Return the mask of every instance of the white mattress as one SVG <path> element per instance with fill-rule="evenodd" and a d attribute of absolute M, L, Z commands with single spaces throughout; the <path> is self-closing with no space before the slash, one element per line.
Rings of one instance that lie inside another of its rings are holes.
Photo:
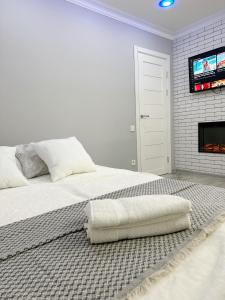
<path fill-rule="evenodd" d="M 29 180 L 29 186 L 19 188 L 3 190 L 0 191 L 0 226 L 31 217 L 85 200 L 91 198 L 117 190 L 143 183 L 159 179 L 161 177 L 151 174 L 139 173 L 123 170 L 108 168 L 98 166 L 97 172 L 86 174 L 75 175 L 54 183 L 51 182 L 49 176 L 45 176 Z M 194 250 L 192 254 L 188 257 L 172 272 L 167 276 L 159 280 L 141 296 L 132 298 L 132 300 L 202 300 L 225 300 L 225 291 L 224 287 L 225 279 L 225 224 L 222 224 L 212 235 Z"/>

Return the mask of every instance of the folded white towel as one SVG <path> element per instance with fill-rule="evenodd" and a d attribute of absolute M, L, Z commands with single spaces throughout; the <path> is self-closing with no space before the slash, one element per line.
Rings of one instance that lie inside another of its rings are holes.
<path fill-rule="evenodd" d="M 167 217 L 175 218 L 178 215 L 184 215 L 191 211 L 191 203 L 190 201 L 177 196 L 167 195 L 148 195 L 144 196 L 141 196 L 129 198 L 122 198 L 114 200 L 110 199 L 90 201 L 85 208 L 88 219 L 88 227 L 94 229 L 99 229 L 119 227 L 126 225 L 145 224 L 164 222 Z"/>
<path fill-rule="evenodd" d="M 87 234 L 90 242 L 95 244 L 99 243 L 103 243 L 117 241 L 125 239 L 129 239 L 143 237 L 160 235 L 167 234 L 183 230 L 190 228 L 190 218 L 188 214 L 184 215 L 181 215 L 176 218 L 171 219 L 160 223 L 156 223 L 148 225 L 140 225 L 128 227 L 127 228 L 123 227 L 119 228 L 101 229 L 95 229 L 87 224 Z"/>

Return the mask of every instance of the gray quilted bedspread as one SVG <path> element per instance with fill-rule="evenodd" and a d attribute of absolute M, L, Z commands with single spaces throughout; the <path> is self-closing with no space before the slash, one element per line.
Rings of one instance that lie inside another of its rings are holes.
<path fill-rule="evenodd" d="M 112 299 L 121 298 L 132 287 L 138 284 L 145 276 L 149 276 L 161 267 L 188 242 L 206 226 L 218 216 L 225 212 L 225 189 L 193 184 L 186 182 L 168 179 L 161 179 L 156 181 L 128 188 L 98 197 L 98 199 L 128 197 L 151 194 L 175 194 L 192 201 L 193 210 L 191 214 L 192 229 L 171 234 L 160 236 L 121 241 L 114 243 L 95 245 L 91 245 L 87 239 L 83 225 L 87 221 L 84 212 L 84 208 L 88 201 L 77 204 L 39 216 L 5 226 L 0 228 L 0 299 L 72 299 L 83 300 Z"/>

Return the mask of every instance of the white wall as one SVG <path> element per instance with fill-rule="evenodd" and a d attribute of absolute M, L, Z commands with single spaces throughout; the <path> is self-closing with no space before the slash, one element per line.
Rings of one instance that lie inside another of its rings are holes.
<path fill-rule="evenodd" d="M 179 169 L 196 171 L 200 172 L 225 175 L 225 155 L 217 154 L 198 153 L 198 122 L 221 121 L 225 121 L 225 89 L 222 93 L 210 91 L 194 94 L 189 94 L 189 83 L 188 58 L 197 54 L 217 48 L 225 45 L 225 19 L 220 19 L 222 20 L 179 38 L 174 41 L 173 50 L 173 66 L 174 88 L 174 126 L 175 168 Z"/>
<path fill-rule="evenodd" d="M 170 54 L 172 53 L 172 42 L 163 38 L 142 31 L 100 15 L 94 13 L 62 0 L 0 0 L 0 145 L 11 145 L 44 139 L 76 135 L 84 144 L 97 163 L 120 168 L 131 168 L 131 160 L 136 158 L 136 133 L 129 133 L 129 126 L 135 123 L 134 63 L 133 48 L 135 44 L 139 46 Z"/>

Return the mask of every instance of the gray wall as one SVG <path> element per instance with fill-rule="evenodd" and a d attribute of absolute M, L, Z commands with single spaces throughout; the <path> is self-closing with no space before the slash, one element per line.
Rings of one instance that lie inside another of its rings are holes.
<path fill-rule="evenodd" d="M 131 168 L 130 161 L 136 157 L 136 138 L 135 133 L 129 133 L 129 125 L 135 123 L 135 103 L 133 46 L 136 45 L 171 54 L 172 41 L 167 40 L 131 27 L 61 0 L 0 0 L 0 145 L 11 145 L 44 139 L 64 137 L 75 135 L 81 140 L 97 163 L 120 168 Z"/>

